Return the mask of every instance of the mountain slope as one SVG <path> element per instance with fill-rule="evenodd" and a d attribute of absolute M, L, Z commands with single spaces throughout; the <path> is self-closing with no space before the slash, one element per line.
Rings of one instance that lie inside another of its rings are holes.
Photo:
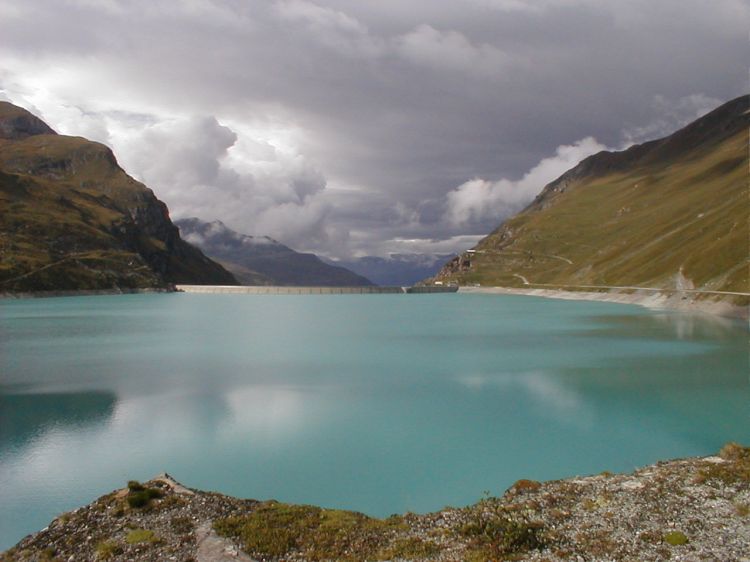
<path fill-rule="evenodd" d="M 159 287 L 172 283 L 237 284 L 231 274 L 180 238 L 178 230 L 170 221 L 166 205 L 155 197 L 152 191 L 126 174 L 119 166 L 111 150 L 105 146 L 82 138 L 58 135 L 40 120 L 26 111 L 6 102 L 0 102 L 0 274 L 0 291 L 66 290 Z"/>
<path fill-rule="evenodd" d="M 743 96 L 726 104 L 666 138 L 637 145 L 621 152 L 601 152 L 588 158 L 545 187 L 533 203 L 495 230 L 474 248 L 448 263 L 435 278 L 444 281 L 509 287 L 540 284 L 563 285 L 632 286 L 750 292 L 748 264 L 749 217 L 748 192 L 748 137 L 750 96 Z"/>
<path fill-rule="evenodd" d="M 299 253 L 268 237 L 255 237 L 242 234 L 230 229 L 218 220 L 208 223 L 196 218 L 189 218 L 175 221 L 185 239 L 198 246 L 208 255 L 222 264 L 236 275 L 243 284 L 250 285 L 327 286 L 370 286 L 372 282 L 344 268 L 326 264 L 313 254 Z"/>

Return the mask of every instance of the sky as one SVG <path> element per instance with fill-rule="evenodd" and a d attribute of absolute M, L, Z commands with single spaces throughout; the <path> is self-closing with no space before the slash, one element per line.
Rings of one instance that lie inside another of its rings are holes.
<path fill-rule="evenodd" d="M 748 38 L 750 2 L 739 0 L 0 0 L 0 97 L 31 110 L 60 133 L 83 136 L 110 145 L 124 170 L 150 187 L 169 207 L 173 218 L 196 216 L 207 221 L 218 220 L 246 235 L 268 235 L 296 249 L 336 258 L 415 252 L 449 253 L 467 249 L 528 203 L 548 183 L 589 155 L 664 136 L 719 105 L 748 91 Z"/>

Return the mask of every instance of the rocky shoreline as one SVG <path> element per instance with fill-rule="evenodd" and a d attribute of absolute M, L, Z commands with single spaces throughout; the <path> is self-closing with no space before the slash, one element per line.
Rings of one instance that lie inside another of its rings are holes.
<path fill-rule="evenodd" d="M 446 508 L 437 513 L 396 515 L 378 520 L 358 513 L 266 501 L 246 500 L 186 488 L 165 474 L 143 484 L 132 482 L 73 512 L 62 514 L 41 531 L 27 537 L 0 556 L 0 561 L 166 560 L 204 562 L 242 561 L 387 560 L 476 561 L 490 560 L 577 561 L 636 560 L 713 560 L 727 562 L 750 562 L 750 448 L 729 444 L 716 456 L 660 462 L 628 474 L 604 474 L 542 483 L 528 480 L 517 481 L 501 498 L 488 498 L 466 508 Z"/>
<path fill-rule="evenodd" d="M 652 309 L 664 309 L 703 313 L 715 316 L 745 320 L 750 320 L 750 305 L 738 302 L 744 297 L 724 298 L 706 298 L 698 292 L 690 292 L 674 290 L 662 290 L 604 291 L 598 292 L 592 291 L 543 288 L 478 287 L 460 286 L 459 293 L 467 294 L 501 294 L 534 296 L 567 300 L 579 300 L 598 301 L 637 305 Z"/>

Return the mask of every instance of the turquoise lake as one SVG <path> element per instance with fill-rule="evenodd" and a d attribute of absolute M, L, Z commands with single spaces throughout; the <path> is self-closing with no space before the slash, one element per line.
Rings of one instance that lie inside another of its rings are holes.
<path fill-rule="evenodd" d="M 165 471 L 186 485 L 239 496 L 353 509 L 377 516 L 406 511 L 424 512 L 476 502 L 487 491 L 498 496 L 517 479 L 551 479 L 610 471 L 628 471 L 660 459 L 716 453 L 728 440 L 750 444 L 750 392 L 747 324 L 677 312 L 656 312 L 633 306 L 498 295 L 208 295 L 160 294 L 1 301 L 0 313 L 0 551 L 49 523 L 58 513 L 76 508 L 134 479 L 145 480 Z"/>

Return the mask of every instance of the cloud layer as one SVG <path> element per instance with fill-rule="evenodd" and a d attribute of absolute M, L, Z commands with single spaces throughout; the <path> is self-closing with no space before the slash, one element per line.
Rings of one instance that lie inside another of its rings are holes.
<path fill-rule="evenodd" d="M 544 159 L 517 181 L 502 179 L 494 182 L 476 178 L 466 182 L 450 192 L 446 195 L 447 203 L 446 219 L 455 226 L 463 226 L 476 222 L 491 220 L 502 220 L 521 210 L 540 192 L 540 188 L 551 182 L 585 158 L 607 148 L 592 137 L 587 137 L 571 145 L 557 147 L 555 155 Z"/>
<path fill-rule="evenodd" d="M 35 112 L 60 132 L 85 136 L 111 145 L 127 171 L 150 185 L 177 216 L 196 215 L 207 220 L 220 219 L 241 233 L 270 235 L 294 247 L 336 256 L 465 247 L 530 201 L 545 184 L 590 153 L 605 146 L 619 147 L 665 134 L 720 103 L 747 91 L 746 41 L 750 10 L 744 0 L 681 0 L 602 2 L 587 0 L 466 0 L 451 2 L 381 0 L 355 3 L 338 0 L 187 0 L 177 3 L 160 0 L 0 0 L 0 95 Z"/>

